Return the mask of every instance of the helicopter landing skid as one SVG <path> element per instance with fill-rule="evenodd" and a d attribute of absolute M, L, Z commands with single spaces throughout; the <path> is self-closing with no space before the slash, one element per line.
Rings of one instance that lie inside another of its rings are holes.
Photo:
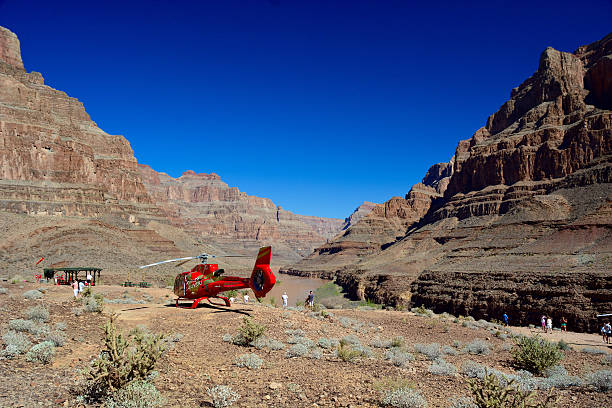
<path fill-rule="evenodd" d="M 194 300 L 191 306 L 180 306 L 179 303 L 180 298 L 176 298 L 176 307 L 179 308 L 192 309 L 196 309 L 199 302 L 205 299 L 207 299 L 212 305 L 223 306 L 230 306 L 230 302 L 228 298 L 226 297 L 218 296 L 217 298 L 224 300 L 225 304 L 216 303 L 211 301 L 209 297 L 204 297 L 198 298 Z"/>

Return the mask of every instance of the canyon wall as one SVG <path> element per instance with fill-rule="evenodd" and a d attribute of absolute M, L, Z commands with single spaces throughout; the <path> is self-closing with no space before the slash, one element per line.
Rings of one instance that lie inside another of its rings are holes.
<path fill-rule="evenodd" d="M 416 185 L 404 199 L 393 198 L 353 225 L 340 237 L 315 250 L 313 254 L 298 263 L 284 268 L 287 273 L 334 277 L 353 297 L 374 300 L 394 305 L 424 305 L 435 310 L 498 319 L 506 310 L 517 323 L 534 323 L 540 314 L 549 314 L 558 320 L 564 314 L 573 330 L 594 330 L 597 325 L 596 313 L 612 311 L 612 106 L 610 102 L 612 75 L 612 34 L 571 54 L 548 48 L 541 55 L 537 71 L 511 92 L 510 98 L 470 139 L 459 142 L 455 155 L 449 163 L 432 166 L 421 184 Z"/>

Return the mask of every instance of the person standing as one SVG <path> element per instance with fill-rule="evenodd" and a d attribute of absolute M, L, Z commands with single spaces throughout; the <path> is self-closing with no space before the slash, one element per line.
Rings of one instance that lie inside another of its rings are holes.
<path fill-rule="evenodd" d="M 248 293 L 245 292 L 244 295 L 243 300 L 244 298 L 244 302 L 246 305 L 249 301 L 249 298 Z"/>
<path fill-rule="evenodd" d="M 282 296 L 281 295 L 283 306 L 283 307 L 287 307 L 288 305 L 288 296 L 285 291 Z"/>
<path fill-rule="evenodd" d="M 541 320 L 541 327 L 543 332 L 546 332 L 546 316 L 544 315 L 542 315 Z"/>
<path fill-rule="evenodd" d="M 553 327 L 552 324 L 552 318 L 549 316 L 546 321 L 546 332 L 548 333 L 549 329 L 551 334 L 552 332 Z"/>
<path fill-rule="evenodd" d="M 561 319 L 561 330 L 565 332 L 567 331 L 567 320 L 565 316 L 564 315 Z"/>
<path fill-rule="evenodd" d="M 504 313 L 503 316 L 503 320 L 506 327 L 509 326 L 509 319 L 507 313 Z"/>
<path fill-rule="evenodd" d="M 606 344 L 610 344 L 611 339 L 612 335 L 612 327 L 609 321 L 607 321 L 604 326 L 606 333 Z"/>
<path fill-rule="evenodd" d="M 314 305 L 314 295 L 312 291 L 312 289 L 306 299 L 308 307 L 312 308 Z"/>
<path fill-rule="evenodd" d="M 71 286 L 72 286 L 73 291 L 75 300 L 78 296 L 79 292 L 79 286 L 77 281 L 73 281 Z"/>

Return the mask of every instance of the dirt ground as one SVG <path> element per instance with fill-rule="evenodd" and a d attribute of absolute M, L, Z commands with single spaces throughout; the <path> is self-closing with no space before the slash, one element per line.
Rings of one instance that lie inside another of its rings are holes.
<path fill-rule="evenodd" d="M 263 304 L 235 304 L 229 308 L 204 305 L 194 310 L 175 308 L 170 290 L 155 288 L 125 288 L 118 286 L 97 286 L 94 292 L 103 293 L 106 299 L 123 299 L 146 300 L 141 304 L 106 304 L 103 314 L 85 313 L 76 317 L 72 310 L 80 305 L 73 299 L 71 288 L 30 283 L 13 284 L 0 282 L 9 292 L 0 296 L 0 333 L 5 334 L 10 319 L 24 318 L 25 309 L 42 303 L 50 312 L 49 327 L 61 321 L 66 323 L 66 345 L 57 348 L 55 361 L 47 366 L 28 362 L 22 354 L 13 359 L 0 359 L 0 407 L 64 406 L 79 407 L 76 397 L 82 370 L 96 357 L 102 344 L 103 326 L 110 313 L 117 313 L 119 327 L 125 331 L 144 324 L 151 332 L 184 335 L 158 362 L 159 375 L 153 382 L 166 399 L 168 407 L 190 407 L 211 406 L 206 390 L 216 385 L 228 385 L 241 396 L 234 406 L 239 407 L 378 407 L 380 399 L 379 389 L 392 380 L 408 381 L 421 391 L 431 407 L 448 407 L 450 397 L 468 395 L 466 376 L 460 373 L 462 363 L 469 360 L 509 373 L 515 373 L 509 348 L 513 341 L 493 336 L 489 330 L 472 328 L 437 317 L 420 317 L 409 312 L 377 310 L 331 310 L 331 317 L 314 317 L 307 311 L 289 311 Z M 329 351 L 316 347 L 322 354 L 320 359 L 305 357 L 286 358 L 290 335 L 286 331 L 300 329 L 316 344 L 319 338 L 342 338 L 352 334 L 368 347 L 376 339 L 386 340 L 403 335 L 408 351 L 417 343 L 435 343 L 451 346 L 455 340 L 464 344 L 480 338 L 490 344 L 492 351 L 489 355 L 445 355 L 444 359 L 457 367 L 459 373 L 449 376 L 434 375 L 427 371 L 432 362 L 414 351 L 415 361 L 404 367 L 396 367 L 383 358 L 384 349 L 372 347 L 372 357 L 346 363 Z M 584 376 L 588 373 L 602 369 L 602 355 L 580 352 L 583 346 L 607 350 L 599 335 L 567 332 L 544 335 L 555 342 L 562 338 L 572 346 L 561 363 L 571 375 Z M 235 334 L 246 315 L 266 327 L 266 337 L 283 342 L 286 349 L 274 350 L 239 346 L 223 341 L 224 334 Z M 586 386 L 554 391 L 560 407 L 599 407 L 607 404 L 609 396 Z M 235 366 L 235 358 L 245 353 L 255 353 L 264 360 L 262 367 L 254 370 Z M 23 293 L 36 287 L 45 288 L 45 295 L 40 300 L 26 300 Z M 537 330 L 512 327 L 514 333 L 535 334 Z"/>

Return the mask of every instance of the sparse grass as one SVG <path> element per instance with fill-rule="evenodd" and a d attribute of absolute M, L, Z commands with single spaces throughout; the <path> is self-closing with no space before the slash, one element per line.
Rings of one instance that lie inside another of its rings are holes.
<path fill-rule="evenodd" d="M 604 355 L 608 354 L 608 352 L 604 350 L 594 347 L 585 347 L 581 349 L 581 352 L 589 354 L 600 355 Z"/>
<path fill-rule="evenodd" d="M 343 339 L 341 339 L 337 347 L 336 352 L 337 357 L 346 362 L 352 362 L 363 355 L 361 351 L 356 349 Z"/>
<path fill-rule="evenodd" d="M 556 344 L 550 342 L 537 336 L 538 337 L 522 337 L 517 341 L 516 346 L 511 352 L 513 356 L 515 366 L 519 368 L 524 369 L 538 375 L 543 373 L 548 368 L 554 366 L 563 358 L 563 354 L 559 349 Z"/>

